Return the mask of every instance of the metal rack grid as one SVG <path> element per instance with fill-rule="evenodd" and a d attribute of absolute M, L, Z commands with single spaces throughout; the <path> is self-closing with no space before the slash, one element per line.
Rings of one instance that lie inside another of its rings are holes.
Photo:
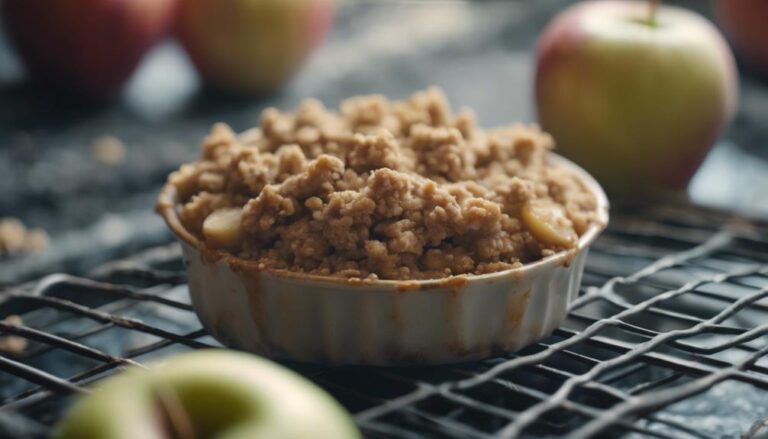
<path fill-rule="evenodd" d="M 637 437 L 698 438 L 744 435 L 752 424 L 755 438 L 768 411 L 768 281 L 768 225 L 711 210 L 675 203 L 655 206 L 638 206 L 614 214 L 610 228 L 594 245 L 587 264 L 580 298 L 574 303 L 567 322 L 546 339 L 515 354 L 472 363 L 426 368 L 338 368 L 288 364 L 329 391 L 352 413 L 365 435 L 372 437 L 563 437 L 614 436 L 624 434 Z M 24 323 L 0 323 L 2 337 L 21 337 L 29 342 L 21 352 L 0 354 L 0 413 L 18 413 L 46 427 L 54 423 L 74 394 L 85 392 L 91 383 L 126 366 L 135 366 L 183 350 L 219 346 L 201 327 L 189 303 L 179 249 L 174 245 L 152 249 L 125 260 L 109 263 L 85 278 L 59 274 L 0 292 L 0 318 L 18 314 Z M 684 406 L 710 401 L 710 421 L 696 422 L 701 414 Z M 738 416 L 718 409 L 738 400 L 752 407 Z"/>

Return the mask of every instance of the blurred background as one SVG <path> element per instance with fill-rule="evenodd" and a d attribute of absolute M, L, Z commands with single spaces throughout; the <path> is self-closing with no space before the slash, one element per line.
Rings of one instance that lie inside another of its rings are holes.
<path fill-rule="evenodd" d="M 574 2 L 565 0 L 445 1 L 338 1 L 325 40 L 320 39 L 327 17 L 321 13 L 303 46 L 280 33 L 294 25 L 286 18 L 253 24 L 265 31 L 253 37 L 269 44 L 252 49 L 256 51 L 279 50 L 292 66 L 258 66 L 268 71 L 256 91 L 221 90 L 227 72 L 203 72 L 219 81 L 219 91 L 205 85 L 199 73 L 216 60 L 204 61 L 205 37 L 199 14 L 190 13 L 185 50 L 171 31 L 167 36 L 151 35 L 136 48 L 136 68 L 124 66 L 125 85 L 103 84 L 100 71 L 82 73 L 85 82 L 76 87 L 56 84 L 57 78 L 38 70 L 33 81 L 14 47 L 24 45 L 27 11 L 10 12 L 6 7 L 0 32 L 0 216 L 19 220 L 0 223 L 0 240 L 26 235 L 26 243 L 7 244 L 0 261 L 0 285 L 17 283 L 56 270 L 82 272 L 109 259 L 172 239 L 152 209 L 157 192 L 169 172 L 198 155 L 200 141 L 213 123 L 223 121 L 240 131 L 258 124 L 260 112 L 270 105 L 289 111 L 306 97 L 317 97 L 330 107 L 352 94 L 381 93 L 397 100 L 431 84 L 442 87 L 455 107 L 473 107 L 482 126 L 536 121 L 533 91 L 536 40 L 550 19 Z M 757 74 L 749 64 L 740 63 L 739 107 L 734 121 L 696 174 L 687 190 L 695 201 L 754 217 L 768 218 L 768 75 Z M 114 34 L 83 37 L 92 44 L 82 57 L 61 55 L 58 63 L 100 64 L 99 56 L 109 59 L 99 44 L 122 36 L 114 26 Z M 710 1 L 665 1 L 714 17 Z M 85 30 L 89 25 L 81 11 L 59 11 L 63 16 L 79 16 Z M 195 53 L 197 45 L 201 45 L 196 68 L 186 52 Z M 54 3 L 92 3 L 97 11 L 99 0 Z M 236 89 L 249 87 L 232 79 Z M 302 68 L 289 75 L 294 63 Z"/>

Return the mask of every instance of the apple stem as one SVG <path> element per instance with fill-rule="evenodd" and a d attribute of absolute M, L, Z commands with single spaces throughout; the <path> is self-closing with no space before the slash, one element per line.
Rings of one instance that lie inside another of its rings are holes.
<path fill-rule="evenodd" d="M 649 8 L 648 23 L 650 26 L 655 27 L 657 23 L 657 12 L 660 4 L 660 0 L 650 0 Z"/>

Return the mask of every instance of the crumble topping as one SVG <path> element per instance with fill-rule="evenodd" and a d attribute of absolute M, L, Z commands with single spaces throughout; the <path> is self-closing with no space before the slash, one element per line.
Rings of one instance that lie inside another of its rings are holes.
<path fill-rule="evenodd" d="M 412 280 L 438 278 L 460 274 L 480 274 L 512 268 L 573 247 L 595 217 L 596 199 L 573 171 L 548 163 L 547 152 L 554 147 L 552 138 L 535 126 L 520 124 L 487 130 L 476 127 L 472 113 L 466 110 L 454 115 L 442 91 L 433 87 L 402 101 L 390 101 L 379 95 L 356 97 L 344 101 L 335 113 L 316 100 L 307 100 L 293 114 L 271 109 L 263 111 L 259 127 L 237 135 L 226 125 L 217 123 L 203 143 L 201 158 L 171 174 L 168 181 L 176 187 L 180 201 L 179 216 L 183 225 L 209 247 L 223 249 L 242 258 L 256 260 L 265 268 L 346 277 Z"/>

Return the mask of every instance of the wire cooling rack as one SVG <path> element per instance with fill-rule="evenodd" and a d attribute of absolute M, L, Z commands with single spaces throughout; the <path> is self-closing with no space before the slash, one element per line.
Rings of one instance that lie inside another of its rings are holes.
<path fill-rule="evenodd" d="M 613 214 L 611 226 L 591 249 L 579 299 L 574 303 L 567 322 L 546 339 L 515 354 L 465 364 L 407 369 L 288 365 L 329 391 L 353 414 L 362 431 L 369 437 L 617 437 L 705 438 L 714 437 L 758 437 L 768 417 L 768 279 L 768 225 L 699 207 L 672 204 L 637 207 Z M 94 382 L 127 366 L 137 366 L 179 351 L 219 346 L 201 327 L 189 303 L 179 248 L 170 244 L 103 266 L 86 278 L 57 274 L 0 293 L 0 317 L 21 316 L 0 322 L 0 346 L 7 350 L 0 355 L 0 414 L 31 421 L 43 432 L 59 418 L 74 394 L 83 393 Z"/>

